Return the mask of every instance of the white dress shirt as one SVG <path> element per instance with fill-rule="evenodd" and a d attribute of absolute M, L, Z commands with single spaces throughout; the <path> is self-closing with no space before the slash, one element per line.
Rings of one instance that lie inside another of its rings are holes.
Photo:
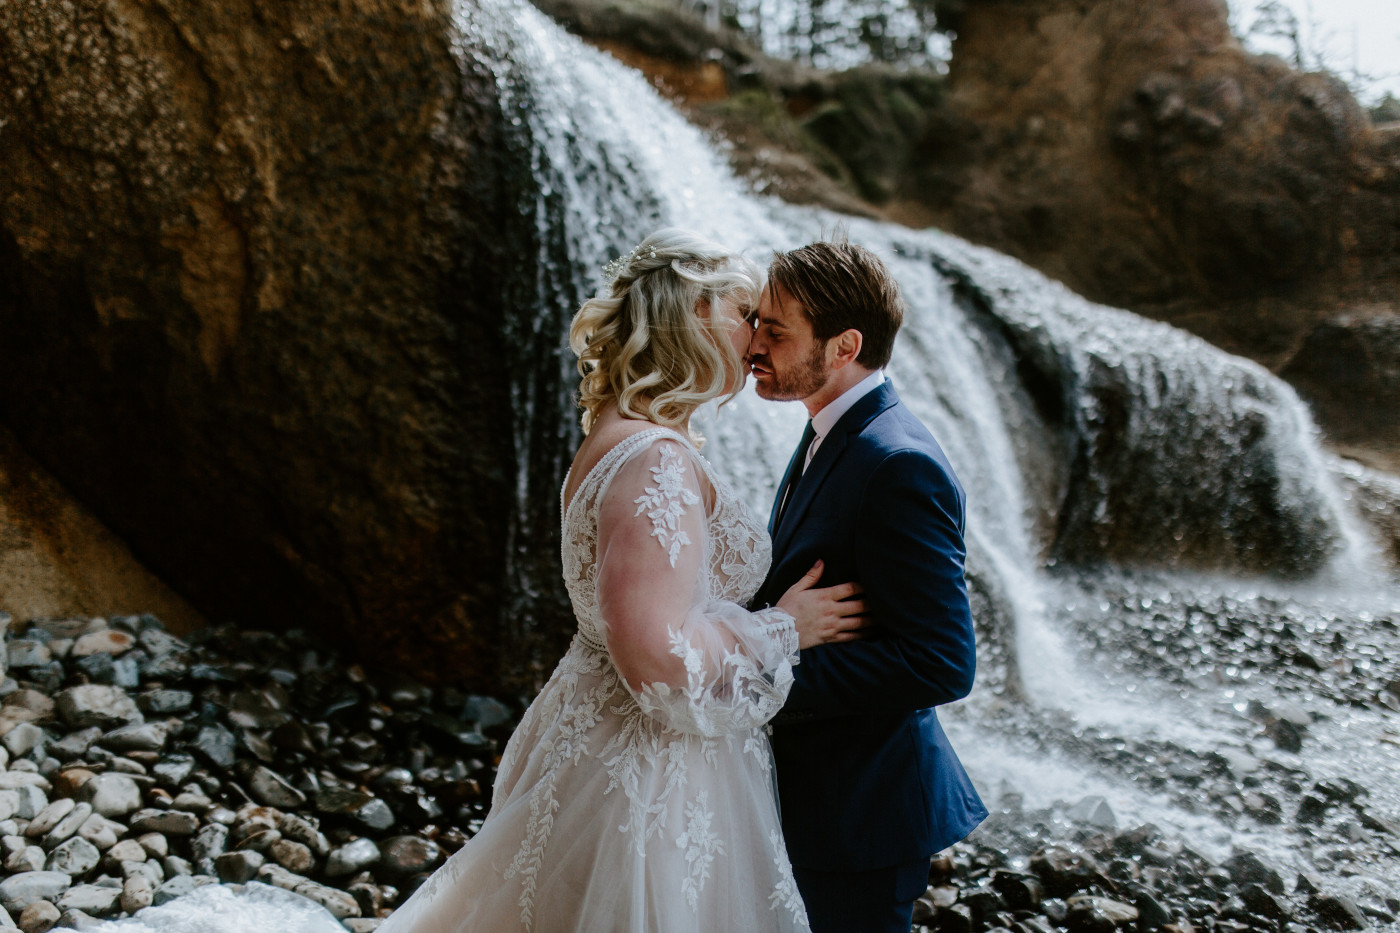
<path fill-rule="evenodd" d="M 845 414 L 863 397 L 883 384 L 886 378 L 882 370 L 876 370 L 853 386 L 814 415 L 811 420 L 815 436 L 808 448 L 803 468 L 803 473 L 811 463 L 817 449 L 825 437 L 841 418 Z"/>

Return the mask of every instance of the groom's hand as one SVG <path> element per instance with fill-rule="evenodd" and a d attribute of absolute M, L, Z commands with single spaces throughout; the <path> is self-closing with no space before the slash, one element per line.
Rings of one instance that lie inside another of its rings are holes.
<path fill-rule="evenodd" d="M 862 637 L 862 630 L 870 624 L 865 614 L 867 609 L 864 599 L 859 598 L 864 589 L 857 583 L 846 583 L 817 589 L 824 567 L 823 561 L 818 560 L 810 570 L 791 587 L 777 603 L 777 607 L 793 616 L 799 636 L 799 650 L 823 644 L 848 642 Z"/>

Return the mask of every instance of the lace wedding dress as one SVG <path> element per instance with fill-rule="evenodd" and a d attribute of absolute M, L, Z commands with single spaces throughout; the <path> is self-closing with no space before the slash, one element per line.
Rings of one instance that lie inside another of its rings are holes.
<path fill-rule="evenodd" d="M 772 549 L 765 531 L 681 434 L 659 427 L 630 436 L 607 453 L 585 478 L 563 514 L 562 569 L 579 625 L 574 641 L 505 748 L 494 790 L 492 811 L 478 834 L 379 928 L 380 933 L 567 933 L 722 933 L 726 931 L 806 931 L 808 926 L 781 835 L 765 723 L 778 711 L 791 685 L 798 641 L 791 617 L 776 609 L 751 614 L 743 608 L 768 572 Z"/>

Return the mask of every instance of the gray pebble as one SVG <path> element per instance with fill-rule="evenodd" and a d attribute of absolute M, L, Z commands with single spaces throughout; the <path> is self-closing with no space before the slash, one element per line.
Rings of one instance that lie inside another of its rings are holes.
<path fill-rule="evenodd" d="M 50 871 L 30 871 L 12 875 L 0 883 L 0 905 L 12 913 L 23 910 L 38 901 L 57 896 L 71 885 L 72 879 L 69 875 Z"/>
<path fill-rule="evenodd" d="M 62 910 L 72 909 L 100 917 L 107 916 L 117 910 L 123 889 L 93 884 L 84 884 L 72 887 L 58 898 L 56 905 Z"/>
<path fill-rule="evenodd" d="M 123 725 L 141 722 L 144 717 L 125 691 L 118 687 L 98 684 L 87 684 L 69 688 L 59 693 L 55 702 L 55 710 L 64 723 L 71 728 L 98 726 L 110 729 Z"/>
<path fill-rule="evenodd" d="M 226 883 L 241 884 L 253 880 L 264 863 L 264 857 L 260 852 L 245 850 L 224 853 L 213 860 L 220 880 Z"/>
<path fill-rule="evenodd" d="M 369 867 L 380 859 L 380 850 L 373 840 L 366 838 L 360 838 L 331 851 L 326 861 L 325 874 L 334 877 L 349 875 Z"/>
<path fill-rule="evenodd" d="M 96 846 L 82 838 L 72 838 L 55 848 L 50 855 L 46 866 L 47 870 L 59 872 L 77 877 L 84 876 L 99 864 L 101 855 Z"/>
<path fill-rule="evenodd" d="M 165 811 L 150 809 L 142 809 L 132 815 L 129 824 L 133 833 L 158 832 L 166 835 L 187 836 L 195 832 L 199 824 L 198 818 L 193 814 L 181 811 Z"/>
<path fill-rule="evenodd" d="M 75 794 L 76 799 L 89 803 L 95 812 L 105 817 L 123 817 L 141 808 L 142 796 L 140 786 L 129 775 L 108 772 L 96 775 L 79 787 Z"/>

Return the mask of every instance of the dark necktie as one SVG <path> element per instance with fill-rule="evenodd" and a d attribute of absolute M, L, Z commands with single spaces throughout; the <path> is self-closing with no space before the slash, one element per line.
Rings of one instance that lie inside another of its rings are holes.
<path fill-rule="evenodd" d="M 806 426 L 792 463 L 792 469 L 787 479 L 774 528 L 775 532 L 780 527 L 790 501 L 795 491 L 796 486 L 803 475 L 807 453 L 816 435 L 810 419 Z"/>

